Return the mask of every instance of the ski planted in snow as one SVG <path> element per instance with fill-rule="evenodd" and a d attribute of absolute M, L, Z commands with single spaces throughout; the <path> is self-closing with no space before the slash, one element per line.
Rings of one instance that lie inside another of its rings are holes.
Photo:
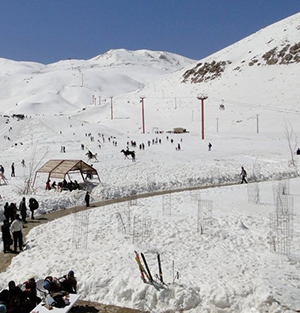
<path fill-rule="evenodd" d="M 163 278 L 161 264 L 160 258 L 160 254 L 158 252 L 157 254 L 158 265 L 159 273 L 159 278 L 162 284 L 163 283 L 164 285 Z"/>
<path fill-rule="evenodd" d="M 152 282 L 153 282 L 153 279 L 149 268 L 144 255 L 145 254 L 141 253 L 142 258 L 144 263 L 149 277 L 149 281 Z"/>
<path fill-rule="evenodd" d="M 139 255 L 137 251 L 134 251 L 136 255 L 136 257 L 135 258 L 137 263 L 138 263 L 141 274 L 141 277 L 145 284 L 147 282 L 146 280 L 146 276 L 150 282 L 150 279 L 142 264 L 141 263 Z"/>

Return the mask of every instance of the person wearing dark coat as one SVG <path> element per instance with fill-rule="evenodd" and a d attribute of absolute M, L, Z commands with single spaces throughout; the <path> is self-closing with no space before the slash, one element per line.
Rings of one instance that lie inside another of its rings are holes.
<path fill-rule="evenodd" d="M 21 289 L 27 298 L 28 306 L 30 309 L 30 311 L 34 309 L 41 301 L 41 298 L 37 296 L 37 291 L 36 282 L 33 276 L 31 278 L 23 283 Z"/>
<path fill-rule="evenodd" d="M 6 220 L 4 220 L 3 223 L 4 223 L 1 228 L 2 233 L 3 247 L 3 252 L 5 253 L 11 251 L 10 247 L 12 243 L 12 240 L 10 230 L 9 222 Z"/>
<path fill-rule="evenodd" d="M 34 198 L 30 198 L 29 201 L 29 206 L 31 213 L 31 219 L 34 219 L 34 211 L 38 209 L 39 205 L 38 201 Z"/>
<path fill-rule="evenodd" d="M 17 213 L 17 207 L 15 203 L 10 203 L 9 208 L 8 208 L 11 221 L 12 223 L 13 219 L 14 221 Z"/>
<path fill-rule="evenodd" d="M 9 311 L 10 312 L 16 313 L 20 313 L 25 312 L 26 302 L 26 297 L 25 295 L 19 287 L 17 286 L 16 285 L 14 281 L 10 281 L 8 285 L 9 288 L 8 291 Z"/>
<path fill-rule="evenodd" d="M 14 163 L 12 163 L 11 168 L 11 177 L 15 177 L 15 168 Z"/>
<path fill-rule="evenodd" d="M 88 191 L 87 190 L 85 197 L 86 207 L 89 207 L 90 205 L 90 196 Z"/>
<path fill-rule="evenodd" d="M 245 183 L 243 182 L 248 183 L 246 179 L 247 175 L 247 173 L 243 166 L 241 168 L 241 174 L 240 175 L 242 178 L 241 184 Z"/>
<path fill-rule="evenodd" d="M 77 294 L 77 281 L 75 276 L 74 275 L 74 271 L 70 270 L 68 274 L 63 276 L 60 280 L 62 287 L 65 290 L 69 293 Z"/>
<path fill-rule="evenodd" d="M 9 205 L 7 201 L 4 206 L 4 215 L 7 221 L 9 221 L 10 215 L 9 209 Z"/>
<path fill-rule="evenodd" d="M 19 205 L 19 209 L 22 219 L 23 222 L 26 223 L 27 223 L 26 219 L 27 213 L 27 209 L 25 199 L 25 197 L 23 197 Z"/>
<path fill-rule="evenodd" d="M 8 304 L 9 304 L 8 295 L 9 291 L 7 289 L 3 289 L 0 293 L 0 302 L 2 306 L 2 312 L 7 312 Z M 1 309 L 1 305 L 0 307 Z"/>

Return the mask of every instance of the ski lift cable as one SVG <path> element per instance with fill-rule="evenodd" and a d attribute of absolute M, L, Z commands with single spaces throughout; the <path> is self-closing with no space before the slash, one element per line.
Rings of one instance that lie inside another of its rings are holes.
<path fill-rule="evenodd" d="M 290 114 L 295 114 L 300 115 L 300 111 L 295 110 L 275 108 L 264 105 L 237 101 L 225 99 L 224 98 L 222 99 L 218 98 L 210 97 L 210 100 L 221 101 L 223 105 L 225 101 L 226 103 L 240 106 L 244 106 L 256 108 L 273 111 Z"/>

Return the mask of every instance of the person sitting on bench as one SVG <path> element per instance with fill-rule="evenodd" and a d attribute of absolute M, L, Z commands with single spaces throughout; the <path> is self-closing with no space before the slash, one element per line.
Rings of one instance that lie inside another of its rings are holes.
<path fill-rule="evenodd" d="M 70 270 L 68 274 L 63 276 L 60 280 L 62 288 L 68 292 L 68 293 L 72 293 L 76 294 L 77 292 L 77 281 L 74 275 L 74 271 Z"/>

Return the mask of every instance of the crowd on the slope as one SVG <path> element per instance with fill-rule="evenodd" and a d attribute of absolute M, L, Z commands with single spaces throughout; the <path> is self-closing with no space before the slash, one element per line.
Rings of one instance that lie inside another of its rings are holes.
<path fill-rule="evenodd" d="M 21 252 L 23 249 L 23 227 L 27 222 L 27 212 L 28 210 L 26 204 L 26 200 L 23 196 L 18 208 L 16 203 L 10 203 L 6 202 L 4 206 L 4 213 L 5 219 L 1 228 L 3 244 L 3 253 L 12 252 L 17 252 L 17 247 Z M 38 209 L 39 205 L 38 201 L 34 198 L 29 198 L 29 208 L 31 212 L 31 219 L 34 219 L 34 211 Z M 11 246 L 12 244 L 14 248 L 12 251 Z"/>
<path fill-rule="evenodd" d="M 34 277 L 31 277 L 26 281 L 21 284 L 16 285 L 14 281 L 9 281 L 7 289 L 3 289 L 0 293 L 0 313 L 30 313 L 42 300 L 38 295 L 38 290 L 42 294 L 45 305 L 49 310 L 53 307 L 57 307 L 61 308 L 64 307 L 70 303 L 68 299 L 70 293 L 77 293 L 77 280 L 74 275 L 74 271 L 70 270 L 69 273 L 59 278 L 48 276 L 43 280 L 41 280 L 42 286 L 38 287 Z"/>

